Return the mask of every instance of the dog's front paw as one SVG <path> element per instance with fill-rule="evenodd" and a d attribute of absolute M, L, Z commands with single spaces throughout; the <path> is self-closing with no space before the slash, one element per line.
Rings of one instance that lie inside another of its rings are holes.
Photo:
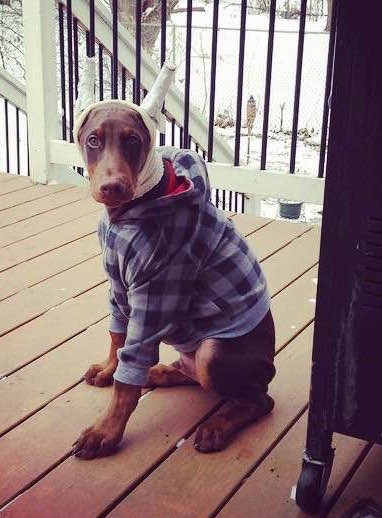
<path fill-rule="evenodd" d="M 205 422 L 200 425 L 197 430 L 194 442 L 194 448 L 200 452 L 205 453 L 220 451 L 226 448 L 230 439 L 231 435 L 230 431 L 227 428 L 224 416 L 216 415 L 211 417 Z"/>
<path fill-rule="evenodd" d="M 84 378 L 87 383 L 94 386 L 101 387 L 108 386 L 113 384 L 113 375 L 116 369 L 117 365 L 117 361 L 111 361 L 107 360 L 99 364 L 95 364 L 91 365 L 87 372 L 85 373 Z"/>
<path fill-rule="evenodd" d="M 123 436 L 124 428 L 114 426 L 107 422 L 107 420 L 102 420 L 101 422 L 84 430 L 73 445 L 72 454 L 81 459 L 88 460 L 92 459 L 96 457 L 105 456 L 114 453 Z"/>

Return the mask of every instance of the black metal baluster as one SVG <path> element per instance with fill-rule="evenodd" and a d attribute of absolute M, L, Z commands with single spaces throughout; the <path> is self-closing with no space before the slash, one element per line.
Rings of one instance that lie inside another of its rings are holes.
<path fill-rule="evenodd" d="M 8 104 L 8 100 L 4 98 L 4 109 L 5 129 L 5 137 L 6 157 L 6 172 L 10 174 L 10 163 L 9 142 L 9 117 Z"/>
<path fill-rule="evenodd" d="M 298 46 L 296 70 L 295 94 L 294 99 L 294 103 L 293 120 L 291 142 L 290 171 L 293 175 L 295 171 L 296 154 L 298 125 L 299 109 L 300 99 L 303 53 L 305 30 L 307 0 L 301 0 Z"/>
<path fill-rule="evenodd" d="M 28 126 L 26 126 L 26 130 L 27 148 L 27 175 L 30 176 L 30 164 L 29 147 L 29 139 Z"/>
<path fill-rule="evenodd" d="M 95 55 L 95 11 L 94 0 L 89 0 L 89 38 L 88 53 L 88 57 L 94 57 Z"/>
<path fill-rule="evenodd" d="M 99 99 L 102 100 L 104 99 L 104 84 L 103 63 L 103 45 L 99 43 L 98 48 L 98 63 L 99 83 Z"/>
<path fill-rule="evenodd" d="M 66 86 L 65 65 L 65 61 L 64 22 L 64 8 L 63 4 L 59 3 L 58 5 L 59 13 L 59 37 L 60 59 L 60 70 L 61 92 L 61 107 L 62 113 L 61 117 L 62 123 L 62 139 L 65 140 L 67 139 L 66 116 Z"/>
<path fill-rule="evenodd" d="M 112 99 L 118 99 L 118 0 L 112 0 L 112 18 L 113 40 L 113 44 L 112 67 L 112 80 L 111 95 Z"/>
<path fill-rule="evenodd" d="M 124 101 L 126 98 L 126 69 L 124 66 L 122 69 L 122 73 L 121 90 L 121 97 Z"/>
<path fill-rule="evenodd" d="M 73 42 L 74 64 L 74 82 L 75 100 L 78 96 L 78 92 L 79 70 L 79 64 L 78 41 L 78 22 L 77 18 L 73 18 Z"/>
<path fill-rule="evenodd" d="M 179 130 L 179 146 L 182 147 L 183 147 L 183 145 L 184 131 L 182 127 L 180 127 Z"/>
<path fill-rule="evenodd" d="M 73 78 L 73 35 L 72 2 L 71 0 L 67 0 L 67 12 L 66 10 L 67 18 L 67 38 L 68 60 L 68 87 L 69 109 L 69 136 L 70 142 L 73 142 L 73 133 L 74 113 Z"/>
<path fill-rule="evenodd" d="M 216 74 L 217 41 L 218 29 L 219 0 L 214 0 L 213 15 L 212 35 L 211 58 L 210 88 L 209 111 L 208 143 L 207 152 L 207 159 L 210 163 L 213 159 L 214 127 L 215 107 Z"/>
<path fill-rule="evenodd" d="M 267 56 L 266 79 L 264 99 L 264 113 L 263 120 L 262 139 L 261 160 L 260 169 L 265 171 L 266 165 L 267 152 L 268 130 L 269 118 L 270 96 L 272 72 L 274 37 L 276 7 L 276 0 L 271 0 L 270 9 Z"/>
<path fill-rule="evenodd" d="M 166 59 L 166 42 L 167 34 L 166 30 L 167 14 L 167 0 L 162 0 L 161 3 L 161 59 L 160 57 L 162 66 Z M 160 144 L 161 146 L 165 145 L 166 137 L 165 133 L 160 133 Z M 165 112 L 163 103 L 162 113 L 166 113 Z"/>
<path fill-rule="evenodd" d="M 189 117 L 190 95 L 190 87 L 191 65 L 191 47 L 192 25 L 192 0 L 187 0 L 186 42 L 185 81 L 184 107 L 183 146 L 181 143 L 181 147 L 188 148 L 189 130 Z"/>
<path fill-rule="evenodd" d="M 17 170 L 17 174 L 20 175 L 20 126 L 19 109 L 20 108 L 16 107 L 16 155 L 17 163 L 16 161 Z"/>
<path fill-rule="evenodd" d="M 175 146 L 175 120 L 173 119 L 171 119 L 171 145 L 174 146 Z"/>
<path fill-rule="evenodd" d="M 235 166 L 239 165 L 240 159 L 240 145 L 241 123 L 242 118 L 241 116 L 242 106 L 243 84 L 244 55 L 245 51 L 245 38 L 246 22 L 247 2 L 246 0 L 242 0 L 241 5 L 241 18 L 240 31 L 239 54 L 238 77 L 237 99 L 236 112 L 235 144 L 234 163 Z"/>
<path fill-rule="evenodd" d="M 332 16 L 328 49 L 327 67 L 324 100 L 322 126 L 321 133 L 320 154 L 319 158 L 318 175 L 319 178 L 323 178 L 325 165 L 327 141 L 329 110 L 330 110 L 329 101 L 331 90 L 334 60 L 335 39 L 337 19 L 337 8 L 338 2 L 334 0 L 332 7 Z"/>
<path fill-rule="evenodd" d="M 134 97 L 134 103 L 140 106 L 140 99 L 141 77 L 141 53 L 142 37 L 141 28 L 142 6 L 142 0 L 136 0 L 136 36 L 136 70 L 135 74 Z"/>

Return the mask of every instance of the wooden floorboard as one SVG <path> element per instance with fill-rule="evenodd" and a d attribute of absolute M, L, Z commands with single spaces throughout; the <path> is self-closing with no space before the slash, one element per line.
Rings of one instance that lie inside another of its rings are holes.
<path fill-rule="evenodd" d="M 119 452 L 111 457 L 84 463 L 70 456 L 71 445 L 82 429 L 92 423 L 104 410 L 110 400 L 111 388 L 100 389 L 86 385 L 81 378 L 89 364 L 104 359 L 108 349 L 107 291 L 96 231 L 100 207 L 90 200 L 87 191 L 66 186 L 33 186 L 30 180 L 0 174 L 0 335 L 0 422 L 0 465 L 6 467 L 6 476 L 0 477 L 0 515 L 17 517 L 93 517 L 105 512 L 112 516 L 163 517 L 206 517 L 217 514 L 235 518 L 247 516 L 282 517 L 302 516 L 289 494 L 298 474 L 305 433 L 305 412 L 309 388 L 310 360 L 318 267 L 319 229 L 305 224 L 284 222 L 236 214 L 231 219 L 262 262 L 272 297 L 272 309 L 276 323 L 277 375 L 269 388 L 277 405 L 272 414 L 242 432 L 226 451 L 211 455 L 199 454 L 192 447 L 195 428 L 222 404 L 218 398 L 195 387 L 156 389 L 143 396 L 130 422 Z M 329 487 L 329 495 L 338 494 L 365 445 L 362 441 L 336 436 L 337 456 Z M 340 513 L 349 504 L 348 492 L 361 491 L 356 472 L 332 511 Z M 177 356 L 172 347 L 161 345 L 161 362 L 170 363 Z M 375 475 L 368 455 L 360 466 Z"/>
<path fill-rule="evenodd" d="M 93 200 L 87 198 L 82 200 L 54 209 L 49 212 L 49 216 L 46 214 L 41 214 L 0 229 L 0 247 L 4 247 L 10 244 L 38 234 L 44 230 L 58 226 L 69 221 L 73 221 L 86 214 L 98 211 L 100 209 Z"/>
<path fill-rule="evenodd" d="M 3 182 L 0 183 L 0 197 L 3 195 L 23 189 L 30 188 L 34 185 L 33 184 L 29 177 L 16 177 L 16 176 L 11 179 L 6 178 Z"/>
<path fill-rule="evenodd" d="M 4 247 L 0 249 L 0 271 L 3 271 L 29 259 L 40 256 L 48 251 L 56 249 L 68 243 L 70 243 L 82 237 L 90 234 L 96 232 L 100 212 L 99 210 L 89 214 L 47 230 L 40 232 L 30 237 Z"/>
<path fill-rule="evenodd" d="M 5 209 L 0 212 L 1 220 L 0 227 L 4 227 L 30 218 L 37 215 L 46 213 L 59 207 L 64 206 L 88 197 L 88 193 L 83 188 L 73 187 L 72 188 L 57 192 L 50 195 L 33 201 L 25 202 L 21 205 L 16 206 Z M 46 214 L 46 217 L 50 217 L 50 214 Z"/>
<path fill-rule="evenodd" d="M 0 377 L 9 376 L 11 373 L 58 346 L 64 344 L 74 336 L 82 332 L 95 323 L 106 317 L 108 313 L 107 302 L 108 283 L 104 283 L 48 311 L 39 317 L 21 326 L 0 338 Z M 95 346 L 94 360 L 102 360 L 101 353 L 97 351 Z"/>
<path fill-rule="evenodd" d="M 350 481 L 334 507 L 330 511 L 329 518 L 337 518 L 344 517 L 352 508 L 354 516 L 356 511 L 355 506 L 361 502 L 368 500 L 377 504 L 379 508 L 379 514 L 360 514 L 356 516 L 381 516 L 382 512 L 382 493 L 381 489 L 382 475 L 382 447 L 376 444 L 369 452 Z M 341 451 L 335 454 L 334 466 L 342 462 L 341 455 Z"/>
<path fill-rule="evenodd" d="M 100 254 L 98 236 L 94 233 L 89 235 L 46 253 L 41 256 L 22 263 L 0 273 L 0 301 L 24 289 L 29 287 L 57 274 Z"/>
<path fill-rule="evenodd" d="M 0 211 L 23 204 L 30 201 L 40 199 L 50 195 L 51 193 L 63 191 L 72 187 L 68 185 L 62 185 L 59 184 L 55 185 L 35 185 L 27 189 L 23 189 L 9 194 L 0 196 Z M 1 212 L 0 217 L 1 219 Z"/>

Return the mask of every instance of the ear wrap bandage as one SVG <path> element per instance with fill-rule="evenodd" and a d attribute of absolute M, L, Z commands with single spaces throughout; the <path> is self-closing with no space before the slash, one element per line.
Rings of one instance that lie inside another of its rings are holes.
<path fill-rule="evenodd" d="M 134 193 L 133 199 L 139 198 L 145 194 L 158 184 L 163 175 L 163 164 L 155 149 L 157 128 L 161 125 L 163 115 L 161 111 L 165 96 L 171 84 L 175 70 L 175 66 L 169 63 L 165 62 L 156 80 L 151 89 L 140 106 L 130 102 L 122 100 L 110 100 L 94 102 L 94 86 L 94 69 L 95 63 L 93 58 L 89 58 L 87 65 L 79 85 L 79 93 L 75 109 L 77 114 L 73 130 L 73 135 L 75 143 L 80 147 L 78 137 L 79 132 L 90 112 L 97 107 L 105 105 L 119 106 L 123 108 L 131 109 L 139 113 L 150 134 L 150 149 L 142 169 L 138 175 L 137 186 Z"/>

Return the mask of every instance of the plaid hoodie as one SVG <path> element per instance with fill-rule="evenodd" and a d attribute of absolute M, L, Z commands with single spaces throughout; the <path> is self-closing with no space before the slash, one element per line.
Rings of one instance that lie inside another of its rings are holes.
<path fill-rule="evenodd" d="M 113 378 L 124 383 L 141 386 L 146 383 L 149 369 L 159 361 L 159 345 L 161 341 L 171 344 L 180 352 L 190 352 L 196 350 L 201 340 L 210 337 L 228 338 L 246 334 L 259 324 L 269 309 L 269 297 L 264 276 L 258 262 L 232 224 L 210 201 L 210 189 L 205 165 L 199 155 L 188 150 L 161 148 L 162 158 L 171 161 L 176 175 L 185 178 L 188 186 L 184 192 L 160 197 L 132 205 L 117 216 L 106 213 L 99 223 L 99 235 L 103 253 L 104 266 L 110 281 L 109 297 L 111 317 L 110 330 L 127 334 L 125 345 L 118 352 L 119 363 Z"/>

